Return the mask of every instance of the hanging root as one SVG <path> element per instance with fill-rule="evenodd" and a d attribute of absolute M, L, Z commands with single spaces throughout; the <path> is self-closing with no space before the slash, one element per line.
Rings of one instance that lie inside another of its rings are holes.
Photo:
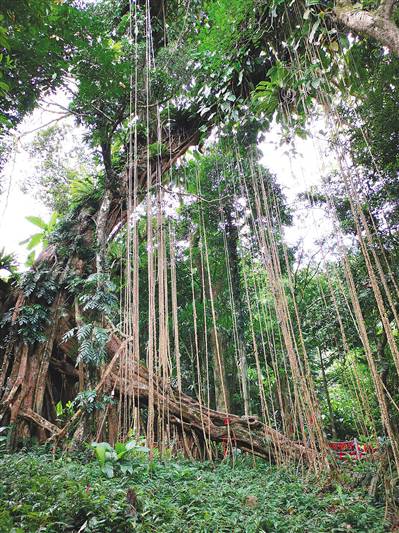
<path fill-rule="evenodd" d="M 226 450 L 235 448 L 274 462 L 279 462 L 283 460 L 294 460 L 309 463 L 316 460 L 316 452 L 296 442 L 292 441 L 277 431 L 264 424 L 255 417 L 243 417 L 210 409 L 187 395 L 182 393 L 168 385 L 159 377 L 153 375 L 153 385 L 154 405 L 157 412 L 166 414 L 170 424 L 176 427 L 182 436 L 182 442 L 185 443 L 185 437 L 189 436 L 195 448 L 206 450 L 210 450 L 210 442 L 222 443 Z M 132 363 L 132 367 L 128 373 L 129 378 L 121 378 L 117 362 L 126 349 L 126 343 L 119 340 L 116 336 L 112 335 L 108 348 L 111 359 L 96 388 L 97 393 L 104 387 L 108 390 L 114 390 L 118 394 L 130 397 L 141 406 L 148 405 L 150 385 L 148 369 L 142 365 Z M 51 434 L 50 441 L 56 444 L 76 427 L 84 413 L 79 409 L 64 427 L 55 431 L 55 426 L 47 427 Z M 206 456 L 206 452 L 199 450 L 197 455 Z"/>
<path fill-rule="evenodd" d="M 192 457 L 211 458 L 215 456 L 215 443 L 220 443 L 217 455 L 221 450 L 226 455 L 238 449 L 274 462 L 293 460 L 311 464 L 318 461 L 317 452 L 289 439 L 277 431 L 264 424 L 255 417 L 243 417 L 211 409 L 171 386 L 169 380 L 155 374 L 151 375 L 145 366 L 136 362 L 127 352 L 129 345 L 128 340 L 121 341 L 117 335 L 112 333 L 108 344 L 109 362 L 102 374 L 95 389 L 96 394 L 112 390 L 118 398 L 128 400 L 130 408 L 149 407 L 152 400 L 155 413 L 154 424 L 155 445 L 161 446 L 167 441 L 160 435 L 170 435 L 170 427 L 174 427 L 185 454 Z M 61 358 L 55 354 L 50 354 L 55 340 L 54 336 L 55 326 L 52 325 L 51 342 L 29 354 L 27 345 L 18 347 L 11 373 L 7 381 L 0 404 L 0 419 L 14 427 L 12 445 L 26 436 L 36 434 L 40 441 L 50 440 L 56 447 L 66 436 L 78 437 L 81 432 L 79 428 L 85 426 L 85 410 L 78 409 L 64 427 L 58 428 L 53 395 L 53 384 L 60 379 L 69 379 L 68 396 L 73 397 L 75 384 L 79 379 L 79 370 L 72 365 L 67 356 Z M 121 428 L 116 409 L 107 409 L 104 415 L 108 417 L 98 424 L 104 437 L 113 442 L 130 428 Z M 33 426 L 37 427 L 34 433 L 28 428 Z M 39 367 L 41 379 L 36 379 Z M 124 366 L 127 360 L 129 365 L 128 370 Z M 41 386 L 38 394 L 38 380 Z M 60 343 L 60 348 L 68 349 Z"/>

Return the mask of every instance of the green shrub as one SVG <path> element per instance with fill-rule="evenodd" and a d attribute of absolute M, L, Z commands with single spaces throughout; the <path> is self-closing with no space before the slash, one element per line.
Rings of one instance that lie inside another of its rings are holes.
<path fill-rule="evenodd" d="M 124 475 L 119 468 L 115 470 L 115 477 L 110 479 L 103 475 L 96 462 L 89 462 L 86 455 L 53 457 L 39 451 L 5 455 L 0 458 L 0 532 L 44 532 L 121 533 L 129 531 L 167 533 L 183 531 L 195 533 L 216 532 L 335 533 L 347 531 L 377 533 L 385 531 L 383 506 L 371 501 L 362 490 L 353 489 L 346 491 L 341 486 L 327 490 L 314 478 L 301 479 L 295 471 L 271 466 L 259 461 L 255 466 L 246 458 L 237 459 L 234 466 L 228 464 L 192 463 L 184 460 L 163 462 L 159 459 L 149 465 L 148 459 L 140 454 L 133 454 L 131 458 L 132 470 Z M 129 491 L 137 494 L 137 512 L 129 500 Z"/>
<path fill-rule="evenodd" d="M 114 477 L 115 468 L 119 469 L 122 474 L 133 474 L 133 469 L 132 458 L 140 454 L 146 454 L 150 450 L 135 440 L 131 440 L 125 443 L 119 442 L 116 443 L 114 448 L 107 442 L 95 443 L 94 441 L 91 445 L 94 451 L 97 460 L 103 473 L 110 478 Z"/>

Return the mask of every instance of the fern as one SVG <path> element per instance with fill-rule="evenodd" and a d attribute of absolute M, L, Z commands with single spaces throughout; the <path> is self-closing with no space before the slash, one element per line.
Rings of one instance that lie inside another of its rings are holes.
<path fill-rule="evenodd" d="M 112 396 L 105 394 L 98 396 L 96 391 L 88 389 L 78 394 L 75 398 L 72 403 L 72 407 L 76 409 L 81 409 L 88 413 L 92 413 L 96 410 L 104 409 L 108 405 L 116 403 Z"/>
<path fill-rule="evenodd" d="M 105 361 L 107 354 L 106 346 L 109 338 L 109 334 L 107 330 L 97 325 L 105 315 L 109 317 L 114 315 L 118 309 L 118 300 L 115 294 L 115 286 L 111 281 L 108 275 L 102 274 L 92 274 L 85 280 L 75 276 L 71 277 L 67 286 L 70 291 L 74 293 L 80 292 L 78 300 L 89 321 L 79 326 L 68 331 L 64 336 L 64 342 L 75 336 L 78 342 L 78 354 L 77 361 L 93 367 L 100 365 Z"/>
<path fill-rule="evenodd" d="M 64 335 L 62 339 L 62 342 L 65 343 L 67 342 L 75 336 L 77 332 L 78 328 L 72 328 L 71 330 L 67 331 Z"/>
<path fill-rule="evenodd" d="M 78 206 L 88 202 L 97 202 L 101 199 L 104 189 L 103 180 L 88 175 L 86 176 L 80 177 L 73 179 L 70 185 L 71 202 L 72 208 L 76 208 Z"/>
<path fill-rule="evenodd" d="M 118 309 L 119 302 L 115 293 L 116 291 L 116 287 L 107 274 L 93 274 L 88 277 L 83 286 L 83 294 L 78 298 L 83 307 L 83 311 L 97 311 L 98 313 L 106 315 L 110 317 L 114 316 Z"/>
<path fill-rule="evenodd" d="M 49 270 L 42 269 L 40 270 L 31 270 L 23 274 L 21 277 L 20 285 L 26 297 L 34 296 L 39 299 L 43 299 L 48 304 L 52 304 L 59 289 L 59 284 L 54 273 Z"/>
<path fill-rule="evenodd" d="M 6 253 L 4 248 L 0 250 L 0 270 L 5 270 L 11 273 L 12 274 L 16 272 L 17 270 L 17 263 L 16 258 L 14 254 L 8 254 Z"/>
<path fill-rule="evenodd" d="M 66 342 L 75 336 L 79 344 L 78 352 L 77 363 L 82 362 L 87 365 L 92 367 L 96 367 L 103 363 L 106 359 L 107 353 L 106 346 L 109 339 L 109 331 L 92 323 L 88 323 L 81 326 L 73 328 L 66 333 L 63 338 L 63 342 Z"/>
<path fill-rule="evenodd" d="M 74 407 L 82 410 L 88 413 L 94 412 L 96 405 L 96 395 L 97 395 L 95 390 L 87 390 L 78 394 L 75 398 L 73 402 Z"/>
<path fill-rule="evenodd" d="M 45 333 L 46 326 L 49 324 L 49 313 L 47 308 L 39 304 L 24 305 L 20 310 L 15 321 L 12 322 L 14 308 L 4 315 L 0 325 L 12 325 L 11 333 L 16 333 L 26 344 L 33 344 L 36 342 L 42 343 L 46 341 L 47 337 Z"/>
<path fill-rule="evenodd" d="M 89 323 L 82 326 L 77 330 L 77 337 L 79 342 L 81 343 L 88 340 L 91 336 L 93 331 L 93 324 Z"/>

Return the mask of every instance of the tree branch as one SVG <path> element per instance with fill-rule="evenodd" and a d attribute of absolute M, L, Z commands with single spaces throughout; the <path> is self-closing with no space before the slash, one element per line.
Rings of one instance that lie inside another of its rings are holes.
<path fill-rule="evenodd" d="M 388 19 L 390 19 L 392 16 L 394 8 L 398 5 L 398 0 L 382 0 L 382 1 L 377 11 L 380 15 L 382 17 Z"/>
<path fill-rule="evenodd" d="M 354 6 L 349 0 L 338 0 L 334 12 L 337 20 L 350 30 L 362 35 L 365 35 L 374 39 L 383 46 L 386 47 L 393 53 L 399 57 L 399 27 L 389 18 L 398 0 L 384 0 L 376 11 L 366 11 Z"/>

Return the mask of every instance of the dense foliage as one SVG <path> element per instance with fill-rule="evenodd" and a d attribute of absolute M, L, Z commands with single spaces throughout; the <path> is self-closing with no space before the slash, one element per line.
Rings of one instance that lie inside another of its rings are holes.
<path fill-rule="evenodd" d="M 0 165 L 8 158 L 16 129 L 32 110 L 55 94 L 56 118 L 36 135 L 28 150 L 35 160 L 24 188 L 54 211 L 47 221 L 26 212 L 36 231 L 25 243 L 30 252 L 27 272 L 19 272 L 11 255 L 1 252 L 0 267 L 7 275 L 0 282 L 0 421 L 8 428 L 7 446 L 17 449 L 29 436 L 44 441 L 64 426 L 73 446 L 82 447 L 99 435 L 110 442 L 93 446 L 104 472 L 125 476 L 106 481 L 97 467 L 66 455 L 50 461 L 39 453 L 3 457 L 0 526 L 7 530 L 121 531 L 129 526 L 139 531 L 230 531 L 240 525 L 243 531 L 383 531 L 382 511 L 360 492 L 338 486 L 322 494 L 320 486 L 299 481 L 293 471 L 239 461 L 234 469 L 224 464 L 215 473 L 211 464 L 149 462 L 134 458 L 133 469 L 123 463 L 129 442 L 114 447 L 117 432 L 131 433 L 127 405 L 140 404 L 139 423 L 148 430 L 151 422 L 150 379 L 161 378 L 166 402 L 183 393 L 222 413 L 223 425 L 229 425 L 229 412 L 245 420 L 250 414 L 294 442 L 302 441 L 306 450 L 319 423 L 317 452 L 324 438 L 387 444 L 386 456 L 397 439 L 399 392 L 399 361 L 398 218 L 398 54 L 383 36 L 355 28 L 351 12 L 376 17 L 395 34 L 398 13 L 393 2 L 291 2 L 283 0 L 147 1 L 100 0 L 94 1 L 23 0 L 2 2 L 0 14 Z M 271 128 L 280 128 L 282 141 L 317 137 L 321 119 L 326 119 L 328 147 L 337 164 L 321 184 L 305 194 L 307 203 L 320 205 L 335 223 L 327 253 L 306 262 L 285 241 L 285 230 L 295 221 L 281 183 L 260 161 L 259 144 Z M 141 363 L 143 402 L 123 382 L 124 377 L 134 381 L 128 351 Z M 141 503 L 135 512 L 125 498 L 132 483 Z M 162 441 L 161 400 L 153 433 Z M 171 422 L 186 446 L 183 425 L 175 415 Z M 103 369 L 121 354 L 118 369 Z M 61 92 L 70 98 L 65 106 L 56 101 Z"/>
<path fill-rule="evenodd" d="M 186 461 L 156 461 L 151 464 L 139 458 L 133 460 L 133 473 L 107 480 L 95 463 L 66 456 L 53 458 L 45 453 L 27 452 L 0 458 L 2 474 L 0 484 L 0 531 L 45 531 L 49 533 L 63 531 L 109 532 L 140 531 L 174 532 L 184 530 L 196 532 L 225 531 L 293 533 L 305 531 L 316 533 L 350 530 L 367 533 L 377 533 L 385 531 L 382 507 L 368 499 L 363 490 L 340 484 L 332 485 L 323 490 L 311 480 L 299 481 L 295 472 L 239 459 L 234 466 L 227 463 L 220 465 L 191 463 Z"/>

